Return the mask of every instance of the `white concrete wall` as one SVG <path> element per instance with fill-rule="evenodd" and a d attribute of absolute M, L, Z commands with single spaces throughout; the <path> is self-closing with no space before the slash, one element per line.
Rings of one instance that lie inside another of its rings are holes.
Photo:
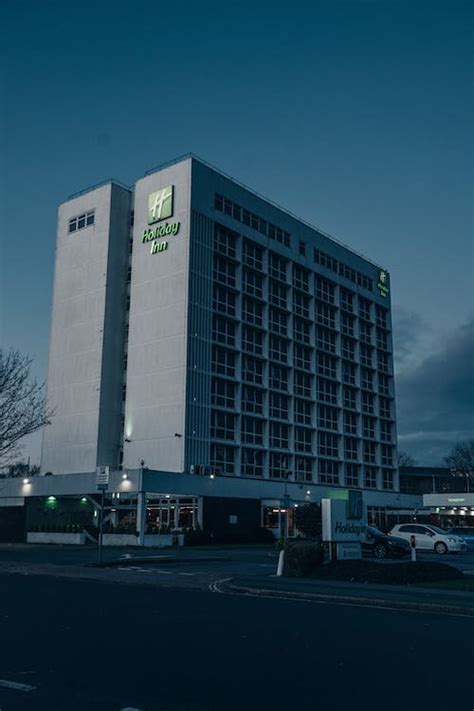
<path fill-rule="evenodd" d="M 125 436 L 132 441 L 124 443 L 124 467 L 136 468 L 142 459 L 148 468 L 179 472 L 184 468 L 184 440 L 186 369 L 187 311 L 191 161 L 186 160 L 137 181 L 135 196 L 135 213 L 128 354 L 127 391 L 125 422 Z M 148 227 L 148 197 L 150 193 L 170 185 L 174 185 L 174 209 L 172 217 Z M 142 236 L 145 229 L 176 222 L 180 223 L 179 232 L 166 238 L 168 247 L 166 251 L 151 254 L 151 242 L 143 243 Z M 175 438 L 175 432 L 183 436 Z"/>

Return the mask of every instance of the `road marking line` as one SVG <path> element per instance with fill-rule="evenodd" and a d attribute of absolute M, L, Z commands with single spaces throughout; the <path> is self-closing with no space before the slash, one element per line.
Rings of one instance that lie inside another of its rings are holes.
<path fill-rule="evenodd" d="M 178 574 L 185 576 L 195 576 L 196 574 L 197 573 L 187 572 L 181 572 Z"/>
<path fill-rule="evenodd" d="M 142 711 L 142 710 L 135 707 L 125 707 L 121 709 L 119 710 L 121 711 Z"/>
<path fill-rule="evenodd" d="M 36 687 L 31 685 L 0 679 L 0 687 L 10 688 L 13 689 L 25 692 L 29 692 L 35 689 Z"/>

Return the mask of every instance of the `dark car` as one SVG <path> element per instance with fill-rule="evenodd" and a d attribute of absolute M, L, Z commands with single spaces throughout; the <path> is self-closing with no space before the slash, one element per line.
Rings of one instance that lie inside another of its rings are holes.
<path fill-rule="evenodd" d="M 368 526 L 366 532 L 366 539 L 361 545 L 363 554 L 371 554 L 380 559 L 391 557 L 399 558 L 410 554 L 411 549 L 409 542 L 401 538 L 387 535 L 383 533 L 374 527 Z"/>
<path fill-rule="evenodd" d="M 468 550 L 474 550 L 474 526 L 466 527 L 453 527 L 449 529 L 446 533 L 453 534 L 461 538 L 465 541 Z"/>

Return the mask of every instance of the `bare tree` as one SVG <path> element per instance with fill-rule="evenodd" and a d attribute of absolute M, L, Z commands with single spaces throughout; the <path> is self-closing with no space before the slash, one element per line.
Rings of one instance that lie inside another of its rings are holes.
<path fill-rule="evenodd" d="M 466 479 L 467 492 L 470 492 L 471 488 L 470 484 L 472 476 L 474 478 L 474 439 L 462 441 L 453 446 L 450 453 L 444 460 L 446 464 L 451 470 L 453 476 L 461 477 Z"/>
<path fill-rule="evenodd" d="M 22 448 L 20 441 L 27 435 L 50 423 L 52 413 L 47 407 L 44 392 L 44 384 L 40 384 L 30 378 L 30 371 L 32 360 L 29 356 L 21 355 L 19 351 L 11 349 L 6 353 L 0 347 L 0 461 L 6 464 L 16 457 Z"/>
<path fill-rule="evenodd" d="M 411 467 L 416 465 L 416 461 L 412 456 L 407 453 L 403 451 L 399 450 L 398 453 L 398 463 L 399 467 Z"/>

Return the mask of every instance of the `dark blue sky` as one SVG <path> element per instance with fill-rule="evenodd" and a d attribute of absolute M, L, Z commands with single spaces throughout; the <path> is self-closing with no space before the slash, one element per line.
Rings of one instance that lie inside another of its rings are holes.
<path fill-rule="evenodd" d="M 473 325 L 472 184 L 472 3 L 459 1 L 373 0 L 342 2 L 142 2 L 72 2 L 7 0 L 3 17 L 2 164 L 5 193 L 2 235 L 2 343 L 33 354 L 38 378 L 46 377 L 57 205 L 71 193 L 112 176 L 129 185 L 154 165 L 191 151 L 387 267 L 391 271 L 396 343 L 401 445 L 422 463 L 437 463 L 453 441 L 471 434 Z M 461 382 L 450 383 L 456 353 L 468 367 L 456 369 Z M 37 436 L 27 450 L 37 458 Z"/>

